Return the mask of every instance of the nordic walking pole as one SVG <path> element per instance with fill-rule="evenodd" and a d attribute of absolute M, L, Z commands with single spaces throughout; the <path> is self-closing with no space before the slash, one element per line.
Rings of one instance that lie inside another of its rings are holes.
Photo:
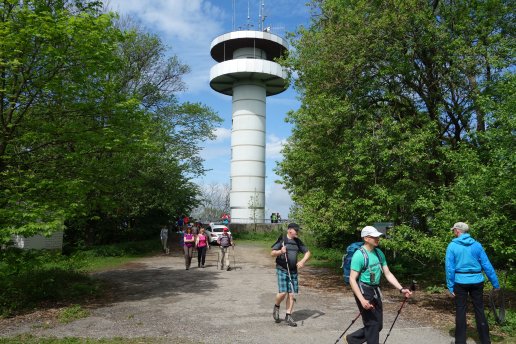
<path fill-rule="evenodd" d="M 393 322 L 385 339 L 383 343 L 384 344 L 385 344 L 390 334 L 392 329 L 398 318 L 401 311 L 409 297 L 405 296 L 401 306 L 398 311 L 396 316 Z M 412 281 L 412 283 L 410 287 L 408 288 L 412 291 L 415 291 L 416 289 L 416 281 Z"/>
<path fill-rule="evenodd" d="M 354 318 L 350 324 L 343 332 L 338 338 L 334 344 L 337 344 L 344 335 L 349 329 L 356 321 L 361 315 L 361 311 L 359 311 L 358 315 Z M 374 296 L 373 300 L 369 301 L 370 304 L 372 304 L 376 303 L 376 296 Z"/>
<path fill-rule="evenodd" d="M 294 303 L 295 302 L 297 301 L 295 295 L 295 293 L 292 281 L 289 267 L 288 258 L 287 252 L 284 253 L 287 267 L 287 270 L 289 278 L 290 287 L 292 291 Z M 289 297 L 288 288 L 287 289 L 287 297 Z M 283 242 L 283 246 L 286 247 L 284 241 Z"/>
<path fill-rule="evenodd" d="M 233 257 L 234 265 L 233 265 L 236 270 L 236 266 L 235 251 L 235 246 L 233 243 L 232 247 L 233 253 Z"/>

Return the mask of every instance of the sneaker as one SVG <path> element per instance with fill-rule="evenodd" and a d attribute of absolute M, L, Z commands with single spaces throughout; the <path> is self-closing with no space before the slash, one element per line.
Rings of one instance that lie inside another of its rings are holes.
<path fill-rule="evenodd" d="M 290 314 L 286 314 L 285 321 L 288 325 L 293 327 L 297 327 L 297 323 L 295 322 Z"/>
<path fill-rule="evenodd" d="M 281 321 L 280 318 L 279 313 L 280 307 L 275 305 L 274 304 L 273 313 L 273 317 L 276 323 L 279 323 Z"/>
<path fill-rule="evenodd" d="M 227 268 L 227 271 L 231 271 L 231 267 L 229 265 Z"/>

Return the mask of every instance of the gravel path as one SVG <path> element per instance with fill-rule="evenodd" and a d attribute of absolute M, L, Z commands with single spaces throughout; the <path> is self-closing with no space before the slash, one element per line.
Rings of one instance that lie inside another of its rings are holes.
<path fill-rule="evenodd" d="M 168 343 L 333 343 L 357 314 L 357 308 L 349 292 L 327 293 L 317 289 L 301 287 L 294 310 L 293 318 L 298 322 L 298 328 L 291 328 L 283 322 L 275 324 L 271 315 L 274 297 L 277 289 L 273 260 L 263 248 L 244 243 L 235 248 L 236 265 L 232 271 L 217 270 L 217 247 L 212 248 L 208 255 L 207 267 L 203 269 L 197 268 L 196 258 L 193 259 L 193 268 L 187 271 L 184 267 L 184 260 L 178 249 L 167 256 L 163 255 L 141 259 L 118 269 L 96 273 L 97 277 L 108 281 L 115 286 L 113 298 L 110 303 L 93 308 L 89 317 L 66 324 L 53 323 L 49 326 L 36 319 L 22 322 L 16 321 L 5 324 L 0 329 L 0 338 L 25 333 L 40 337 L 128 338 L 145 337 L 155 338 Z M 448 344 L 454 340 L 450 334 L 407 320 L 402 311 L 391 333 L 388 344 Z M 384 329 L 379 337 L 382 343 L 397 313 L 384 314 Z M 360 319 L 349 330 L 353 331 L 362 325 Z M 400 303 L 399 299 L 391 300 L 385 298 L 384 303 Z M 284 303 L 280 312 L 284 318 Z M 303 274 L 301 269 L 300 276 L 302 285 Z M 415 307 L 409 303 L 406 307 Z"/>

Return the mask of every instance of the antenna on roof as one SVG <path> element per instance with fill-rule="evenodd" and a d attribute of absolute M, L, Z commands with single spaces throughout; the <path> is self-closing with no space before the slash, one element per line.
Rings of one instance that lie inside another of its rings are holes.
<path fill-rule="evenodd" d="M 248 25 L 247 29 L 250 30 L 251 30 L 252 27 L 254 27 L 254 24 L 252 24 L 250 16 L 250 0 L 248 0 L 248 16 L 247 18 L 248 22 L 247 27 Z"/>
<path fill-rule="evenodd" d="M 236 6 L 235 1 L 237 0 L 233 0 L 232 3 L 233 10 L 232 25 L 232 31 L 235 31 L 235 20 Z"/>
<path fill-rule="evenodd" d="M 265 31 L 270 32 L 265 29 L 264 24 L 265 18 L 267 17 L 265 14 L 265 5 L 264 0 L 261 1 L 261 2 L 259 14 L 259 26 L 261 31 Z"/>

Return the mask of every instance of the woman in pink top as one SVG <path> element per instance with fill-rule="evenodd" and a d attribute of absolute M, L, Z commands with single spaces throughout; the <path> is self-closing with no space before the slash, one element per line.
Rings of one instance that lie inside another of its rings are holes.
<path fill-rule="evenodd" d="M 195 238 L 193 234 L 192 235 L 192 231 L 191 227 L 187 227 L 184 236 L 183 240 L 185 263 L 186 270 L 189 270 L 191 263 L 193 253 L 193 249 L 195 242 Z"/>
<path fill-rule="evenodd" d="M 207 249 L 209 249 L 209 242 L 208 237 L 205 232 L 205 228 L 201 227 L 199 233 L 196 238 L 196 245 L 198 253 L 198 267 L 200 267 L 204 268 L 205 266 L 205 260 Z"/>

